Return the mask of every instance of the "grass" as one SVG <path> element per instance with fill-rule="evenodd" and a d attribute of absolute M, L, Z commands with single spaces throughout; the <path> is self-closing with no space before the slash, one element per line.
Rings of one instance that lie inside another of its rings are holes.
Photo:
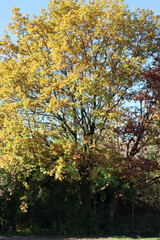
<path fill-rule="evenodd" d="M 120 237 L 117 237 L 113 238 L 108 238 L 108 240 L 118 240 L 116 239 L 123 240 L 130 240 L 134 239 L 147 240 L 160 240 L 160 236 L 159 238 L 144 238 L 138 237 L 134 238 Z"/>

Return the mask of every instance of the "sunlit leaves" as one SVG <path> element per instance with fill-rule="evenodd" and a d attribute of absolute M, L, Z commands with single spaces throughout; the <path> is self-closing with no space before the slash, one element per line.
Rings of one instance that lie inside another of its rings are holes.
<path fill-rule="evenodd" d="M 27 169 L 28 174 L 37 167 L 46 174 L 54 175 L 58 178 L 69 177 L 74 174 L 74 178 L 80 179 L 84 175 L 91 179 L 95 176 L 95 172 L 98 167 L 104 168 L 111 167 L 114 162 L 116 167 L 119 167 L 124 156 L 120 142 L 124 136 L 118 136 L 119 127 L 115 132 L 115 128 L 126 124 L 126 134 L 130 135 L 132 123 L 127 122 L 127 111 L 124 107 L 124 103 L 133 96 L 133 87 L 137 86 L 147 59 L 155 55 L 158 45 L 159 19 L 150 11 L 138 10 L 132 13 L 122 1 L 103 0 L 92 1 L 88 3 L 69 0 L 64 1 L 50 1 L 47 11 L 43 10 L 40 16 L 29 17 L 28 15 L 22 16 L 18 8 L 14 8 L 13 15 L 9 28 L 12 34 L 17 34 L 13 42 L 8 33 L 4 35 L 0 47 L 1 60 L 0 65 L 0 103 L 1 123 L 0 138 L 2 162 L 0 166 L 10 171 L 22 172 Z"/>

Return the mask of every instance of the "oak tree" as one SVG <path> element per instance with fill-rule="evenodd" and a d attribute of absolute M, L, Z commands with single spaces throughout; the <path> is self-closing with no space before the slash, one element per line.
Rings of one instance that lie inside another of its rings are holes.
<path fill-rule="evenodd" d="M 30 19 L 28 15 L 22 16 L 18 8 L 13 9 L 13 17 L 8 27 L 11 34 L 6 32 L 0 44 L 0 120 L 1 168 L 13 173 L 29 176 L 36 167 L 44 174 L 55 175 L 55 178 L 78 179 L 81 183 L 81 189 L 82 199 L 87 212 L 91 207 L 91 195 L 90 182 L 95 180 L 98 174 L 96 169 L 100 168 L 104 170 L 112 165 L 119 167 L 123 161 L 116 163 L 116 159 L 122 159 L 122 151 L 118 151 L 117 142 L 120 138 L 115 136 L 115 126 L 127 121 L 121 116 L 126 114 L 126 103 L 140 82 L 140 77 L 147 60 L 153 58 L 157 51 L 159 36 L 159 18 L 150 10 L 136 10 L 132 13 L 122 0 L 95 0 L 88 3 L 71 0 L 54 0 L 49 2 L 47 10 L 42 9 L 40 16 L 34 16 Z M 130 155 L 134 155 L 139 136 L 130 149 Z M 127 134 L 135 134 L 134 125 L 131 131 L 131 124 Z"/>

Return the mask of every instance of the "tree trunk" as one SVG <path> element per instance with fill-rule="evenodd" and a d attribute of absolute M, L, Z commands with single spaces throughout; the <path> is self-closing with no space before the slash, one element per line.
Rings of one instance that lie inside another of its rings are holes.
<path fill-rule="evenodd" d="M 119 198 L 118 195 L 119 191 L 121 187 L 121 184 L 117 186 L 116 190 L 115 190 L 113 195 L 110 201 L 109 206 L 109 220 L 108 218 L 109 223 L 112 223 L 115 215 L 116 210 L 118 203 Z"/>
<path fill-rule="evenodd" d="M 83 207 L 84 215 L 86 220 L 88 220 L 90 216 L 91 208 L 91 196 L 90 181 L 88 179 L 84 178 L 81 180 L 80 187 L 81 195 Z"/>
<path fill-rule="evenodd" d="M 135 214 L 134 203 L 134 199 L 132 202 L 132 222 L 131 229 L 133 233 L 134 231 L 135 219 L 134 220 Z"/>
<path fill-rule="evenodd" d="M 118 196 L 117 198 L 114 194 L 109 204 L 109 223 L 112 223 L 115 215 L 116 210 L 118 203 Z"/>

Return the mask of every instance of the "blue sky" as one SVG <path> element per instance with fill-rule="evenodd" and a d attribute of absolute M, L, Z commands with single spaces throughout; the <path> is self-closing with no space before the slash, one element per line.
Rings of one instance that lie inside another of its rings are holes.
<path fill-rule="evenodd" d="M 0 0 L 1 5 L 0 10 L 0 38 L 2 38 L 4 28 L 5 29 L 7 29 L 7 26 L 12 16 L 11 10 L 15 7 L 15 6 L 20 8 L 22 14 L 29 13 L 30 15 L 34 14 L 36 15 L 40 13 L 40 9 L 42 8 L 46 8 L 49 1 L 50 0 Z M 152 9 L 156 12 L 155 13 L 160 15 L 160 0 L 124 0 L 125 4 L 126 2 L 132 10 L 136 8 L 138 5 L 139 9 L 143 7 Z"/>

